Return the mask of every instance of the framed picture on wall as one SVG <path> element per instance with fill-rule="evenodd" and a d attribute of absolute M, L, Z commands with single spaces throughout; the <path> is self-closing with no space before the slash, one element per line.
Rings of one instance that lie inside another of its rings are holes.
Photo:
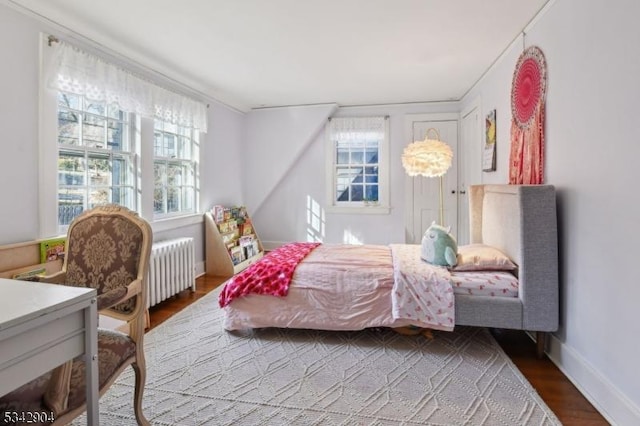
<path fill-rule="evenodd" d="M 490 111 L 486 118 L 485 143 L 483 153 L 483 171 L 487 172 L 496 171 L 496 110 Z"/>

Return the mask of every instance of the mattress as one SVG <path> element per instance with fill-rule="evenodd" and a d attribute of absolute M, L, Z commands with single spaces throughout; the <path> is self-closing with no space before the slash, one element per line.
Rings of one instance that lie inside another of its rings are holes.
<path fill-rule="evenodd" d="M 517 297 L 519 288 L 517 277 L 506 271 L 495 271 L 491 272 L 483 271 L 475 272 L 451 272 L 452 286 L 455 294 L 476 295 L 498 297 Z"/>

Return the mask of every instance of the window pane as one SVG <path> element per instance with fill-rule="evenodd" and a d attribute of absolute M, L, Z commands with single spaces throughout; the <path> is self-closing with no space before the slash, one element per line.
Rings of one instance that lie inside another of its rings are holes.
<path fill-rule="evenodd" d="M 195 210 L 193 202 L 194 199 L 195 201 L 195 189 L 192 187 L 185 187 L 183 190 L 183 210 L 189 211 L 193 211 Z"/>
<path fill-rule="evenodd" d="M 377 201 L 378 199 L 378 185 L 369 185 L 365 187 L 366 189 L 366 198 L 370 201 Z"/>
<path fill-rule="evenodd" d="M 376 149 L 371 148 L 367 148 L 365 153 L 366 163 L 369 164 L 374 164 L 378 163 L 378 150 Z"/>
<path fill-rule="evenodd" d="M 336 164 L 348 164 L 349 162 L 349 152 L 348 148 L 339 148 L 338 147 L 337 152 Z"/>
<path fill-rule="evenodd" d="M 97 101 L 87 101 L 85 111 L 86 111 L 90 113 L 102 116 L 106 115 L 105 114 L 105 107 L 104 103 Z"/>
<path fill-rule="evenodd" d="M 80 97 L 76 95 L 64 93 L 58 93 L 58 106 L 62 108 L 67 108 L 79 110 L 80 108 Z"/>
<path fill-rule="evenodd" d="M 156 187 L 154 191 L 154 213 L 165 213 L 164 208 L 164 190 L 162 187 L 158 188 Z"/>
<path fill-rule="evenodd" d="M 107 157 L 90 157 L 88 161 L 89 179 L 91 186 L 109 186 L 111 183 L 111 160 Z"/>
<path fill-rule="evenodd" d="M 58 140 L 60 144 L 79 145 L 79 136 L 80 132 L 79 119 L 79 113 L 61 110 L 58 114 L 58 133 L 59 137 Z"/>
<path fill-rule="evenodd" d="M 133 200 L 133 196 L 134 192 L 132 187 L 120 187 L 114 186 L 112 190 L 112 200 L 111 202 L 122 205 L 130 205 Z"/>
<path fill-rule="evenodd" d="M 167 187 L 167 212 L 176 212 L 180 211 L 180 200 L 181 192 L 179 188 L 173 187 Z"/>
<path fill-rule="evenodd" d="M 161 133 L 157 131 L 155 132 L 154 133 L 154 156 L 164 156 L 163 153 L 164 152 L 163 147 L 162 141 L 163 139 L 162 133 Z"/>
<path fill-rule="evenodd" d="M 176 149 L 175 145 L 176 143 L 175 139 L 175 135 L 169 134 L 164 134 L 164 156 L 171 158 L 174 158 L 176 155 Z"/>
<path fill-rule="evenodd" d="M 183 136 L 179 138 L 180 142 L 180 147 L 178 156 L 180 159 L 191 160 L 192 156 L 191 141 L 191 139 Z"/>
<path fill-rule="evenodd" d="M 363 168 L 361 167 L 351 167 L 350 172 L 351 178 L 353 182 L 363 182 Z"/>
<path fill-rule="evenodd" d="M 105 119 L 96 116 L 85 114 L 83 122 L 83 144 L 88 147 L 105 148 Z"/>
<path fill-rule="evenodd" d="M 167 173 L 166 166 L 163 162 L 155 162 L 154 165 L 154 169 L 155 185 L 156 187 L 165 185 L 165 178 Z"/>
<path fill-rule="evenodd" d="M 347 185 L 351 182 L 351 176 L 349 167 L 337 167 L 336 170 L 336 181 L 338 184 Z"/>
<path fill-rule="evenodd" d="M 182 166 L 179 164 L 169 164 L 167 171 L 167 186 L 178 186 L 182 185 Z"/>
<path fill-rule="evenodd" d="M 351 185 L 351 197 L 350 201 L 363 201 L 364 193 L 363 189 L 363 185 Z"/>
<path fill-rule="evenodd" d="M 378 183 L 378 176 L 376 175 L 366 175 L 365 178 L 365 182 L 368 183 Z"/>
<path fill-rule="evenodd" d="M 183 183 L 184 185 L 195 186 L 195 172 L 193 164 L 189 163 L 184 166 L 183 173 Z"/>
<path fill-rule="evenodd" d="M 130 179 L 131 174 L 131 170 L 129 166 L 129 162 L 128 158 L 124 158 L 114 157 L 112 161 L 112 171 L 111 175 L 112 179 L 112 185 L 116 186 L 119 185 L 127 185 L 131 184 Z"/>
<path fill-rule="evenodd" d="M 336 201 L 340 201 L 341 202 L 345 201 L 349 201 L 349 186 L 343 186 L 339 185 L 337 186 L 336 195 Z"/>
<path fill-rule="evenodd" d="M 364 155 L 362 150 L 358 150 L 356 151 L 352 151 L 351 154 L 351 163 L 354 164 L 363 164 L 364 162 Z"/>
<path fill-rule="evenodd" d="M 88 208 L 90 209 L 96 206 L 106 204 L 110 202 L 110 190 L 107 188 L 98 188 L 90 191 L 89 196 Z"/>
<path fill-rule="evenodd" d="M 108 121 L 107 136 L 107 146 L 115 151 L 122 151 L 124 148 L 125 127 L 124 123 L 116 121 L 110 120 Z"/>
<path fill-rule="evenodd" d="M 58 185 L 69 186 L 80 186 L 85 185 L 85 177 L 86 169 L 84 157 L 79 155 L 59 153 L 58 162 Z"/>
<path fill-rule="evenodd" d="M 58 194 L 58 223 L 61 225 L 69 225 L 74 218 L 84 211 L 84 191 L 80 189 L 59 189 Z"/>

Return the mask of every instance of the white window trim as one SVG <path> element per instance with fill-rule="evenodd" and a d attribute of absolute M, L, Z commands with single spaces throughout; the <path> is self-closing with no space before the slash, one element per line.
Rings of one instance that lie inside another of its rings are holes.
<path fill-rule="evenodd" d="M 364 202 L 355 202 L 335 203 L 335 158 L 336 147 L 331 138 L 331 131 L 328 123 L 325 130 L 325 161 L 326 199 L 325 212 L 335 214 L 389 214 L 391 209 L 389 192 L 390 182 L 389 178 L 390 172 L 389 149 L 389 117 L 385 116 L 385 136 L 379 147 L 378 176 L 378 189 L 379 193 L 378 204 L 371 206 L 364 205 Z"/>
<path fill-rule="evenodd" d="M 39 218 L 40 226 L 39 238 L 46 238 L 56 236 L 60 234 L 58 227 L 58 181 L 57 177 L 58 169 L 57 161 L 58 153 L 57 134 L 58 130 L 57 113 L 57 92 L 47 88 L 45 81 L 46 72 L 51 66 L 52 55 L 45 55 L 47 47 L 47 35 L 40 35 L 40 72 L 39 97 L 40 101 L 39 122 L 39 163 L 38 167 L 39 179 Z M 56 141 L 56 143 L 51 143 L 51 138 Z"/>

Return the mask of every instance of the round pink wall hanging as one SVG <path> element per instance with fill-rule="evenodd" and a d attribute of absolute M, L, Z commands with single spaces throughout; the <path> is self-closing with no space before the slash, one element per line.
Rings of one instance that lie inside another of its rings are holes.
<path fill-rule="evenodd" d="M 511 96 L 512 121 L 511 132 L 511 143 L 509 165 L 509 184 L 543 184 L 544 142 L 544 115 L 547 78 L 546 63 L 543 52 L 537 46 L 531 46 L 522 53 L 517 63 L 513 76 Z"/>

